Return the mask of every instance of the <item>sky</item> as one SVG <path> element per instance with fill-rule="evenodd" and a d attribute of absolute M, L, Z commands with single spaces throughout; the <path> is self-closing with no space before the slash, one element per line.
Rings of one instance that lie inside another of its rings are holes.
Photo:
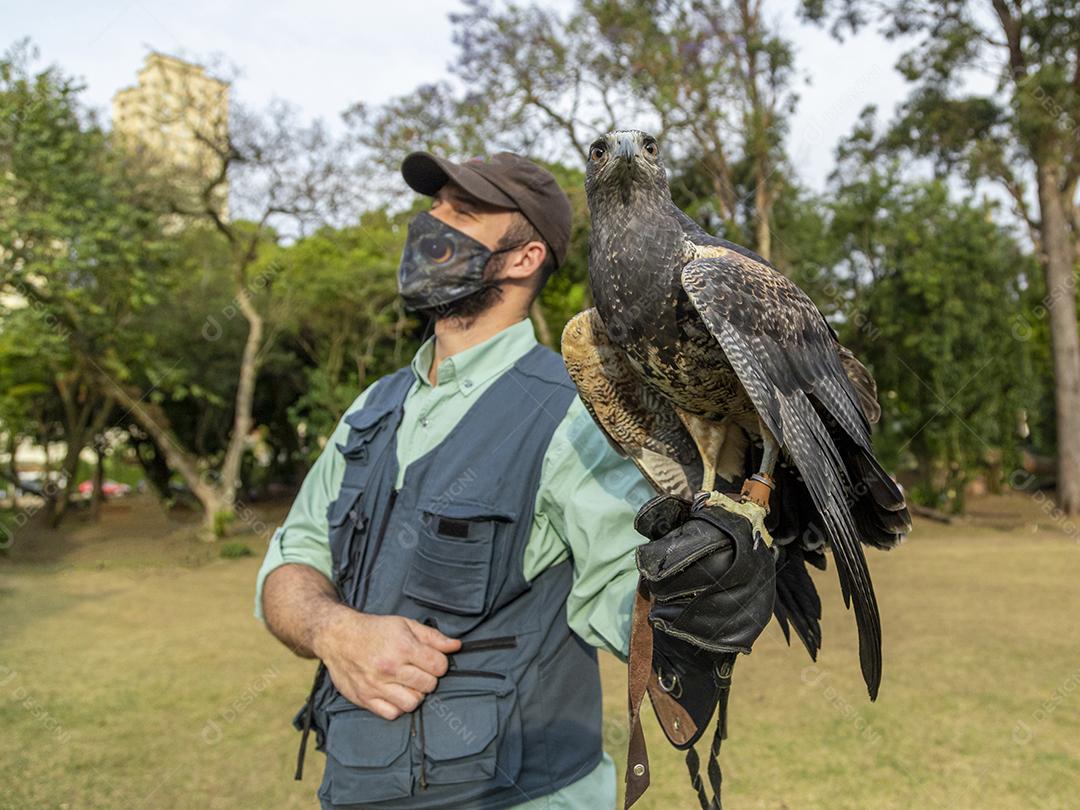
<path fill-rule="evenodd" d="M 301 3 L 271 0 L 255 3 L 143 0 L 119 0 L 35 2 L 0 0 L 0 46 L 6 50 L 15 40 L 28 36 L 40 49 L 42 63 L 55 63 L 86 82 L 85 102 L 101 111 L 106 121 L 110 98 L 117 89 L 132 84 L 147 52 L 159 50 L 202 61 L 214 57 L 239 68 L 233 97 L 257 108 L 276 96 L 292 102 L 309 116 L 335 122 L 341 111 L 357 101 L 373 105 L 448 76 L 454 53 L 448 13 L 461 8 L 460 0 L 413 0 L 406 2 L 307 0 Z M 840 44 L 822 30 L 798 23 L 793 13 L 797 0 L 767 1 L 767 12 L 795 44 L 797 67 L 809 82 L 798 87 L 800 100 L 787 145 L 791 160 L 803 181 L 820 190 L 832 168 L 834 147 L 850 130 L 863 106 L 874 102 L 885 116 L 907 95 L 907 86 L 893 67 L 903 47 L 869 31 Z"/>

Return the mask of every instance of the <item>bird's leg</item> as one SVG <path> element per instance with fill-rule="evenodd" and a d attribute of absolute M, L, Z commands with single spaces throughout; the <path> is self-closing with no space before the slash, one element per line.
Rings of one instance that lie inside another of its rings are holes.
<path fill-rule="evenodd" d="M 716 465 L 725 441 L 727 432 L 727 424 L 709 420 L 676 407 L 677 412 L 693 439 L 702 460 L 703 474 L 701 489 L 697 495 L 703 497 L 711 492 L 715 486 L 716 472 Z"/>
<path fill-rule="evenodd" d="M 708 420 L 676 408 L 678 414 L 690 433 L 702 458 L 703 468 L 702 489 L 694 496 L 694 508 L 719 507 L 729 512 L 741 515 L 749 521 L 755 531 L 755 543 L 759 538 L 771 547 L 773 541 L 764 523 L 767 512 L 768 497 L 766 493 L 764 506 L 756 500 L 735 499 L 715 489 L 716 469 L 727 435 L 729 421 L 717 422 Z M 767 463 L 770 472 L 777 456 L 779 445 L 772 439 L 772 450 L 766 443 L 766 457 L 763 461 L 763 466 Z"/>
<path fill-rule="evenodd" d="M 779 453 L 779 443 L 759 417 L 759 427 L 763 443 L 763 456 L 758 472 L 754 474 L 744 481 L 741 490 L 741 500 L 750 501 L 768 510 L 771 493 L 775 488 L 775 480 L 773 476 L 773 472 Z"/>

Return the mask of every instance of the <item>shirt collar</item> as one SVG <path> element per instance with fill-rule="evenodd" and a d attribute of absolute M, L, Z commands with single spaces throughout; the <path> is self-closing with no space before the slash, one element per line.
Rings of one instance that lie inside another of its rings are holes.
<path fill-rule="evenodd" d="M 491 378 L 506 370 L 537 344 L 533 324 L 528 317 L 500 331 L 484 341 L 443 360 L 438 369 L 438 386 L 451 385 L 464 395 L 469 396 Z M 428 375 L 434 355 L 435 336 L 431 336 L 421 345 L 412 359 L 411 368 L 420 386 L 430 386 Z"/>

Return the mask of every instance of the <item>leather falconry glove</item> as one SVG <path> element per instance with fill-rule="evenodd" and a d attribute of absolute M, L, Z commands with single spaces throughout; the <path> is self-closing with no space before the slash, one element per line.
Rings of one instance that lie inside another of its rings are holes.
<path fill-rule="evenodd" d="M 636 548 L 637 568 L 654 601 L 648 617 L 654 630 L 711 653 L 747 653 L 772 616 L 775 587 L 775 565 L 773 553 L 760 532 L 747 518 L 716 505 L 695 507 L 680 498 L 664 495 L 653 498 L 641 507 L 635 520 L 635 529 L 651 541 Z"/>
<path fill-rule="evenodd" d="M 635 530 L 650 540 L 635 550 L 642 585 L 651 597 L 648 619 L 653 631 L 651 702 L 669 741 L 678 749 L 688 749 L 687 763 L 693 785 L 703 807 L 710 806 L 699 772 L 698 756 L 691 746 L 700 738 L 718 705 L 720 709 L 707 770 L 718 807 L 721 777 L 716 755 L 726 733 L 726 703 L 736 654 L 747 653 L 771 619 L 775 592 L 775 559 L 757 509 L 723 497 L 717 506 L 698 499 L 694 504 L 673 496 L 661 495 L 642 505 L 635 520 Z"/>

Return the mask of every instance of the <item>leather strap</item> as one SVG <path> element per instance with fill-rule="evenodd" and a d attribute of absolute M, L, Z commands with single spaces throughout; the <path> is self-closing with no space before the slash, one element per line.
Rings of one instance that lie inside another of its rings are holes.
<path fill-rule="evenodd" d="M 641 724 L 641 709 L 644 696 L 652 674 L 653 638 L 648 618 L 652 602 L 646 585 L 639 579 L 632 615 L 628 662 L 629 737 L 628 743 L 624 810 L 631 807 L 650 785 L 650 776 L 648 756 L 644 734 Z"/>
<path fill-rule="evenodd" d="M 654 668 L 650 676 L 647 692 L 657 718 L 663 730 L 671 743 L 679 748 L 684 748 L 697 732 L 697 726 L 693 718 L 679 702 L 660 685 Z"/>
<path fill-rule="evenodd" d="M 327 671 L 324 663 L 320 661 L 318 665 L 311 690 L 304 708 L 301 739 L 298 750 L 294 780 L 298 781 L 302 780 L 307 744 L 312 726 L 315 701 L 320 687 Z"/>
<path fill-rule="evenodd" d="M 742 500 L 749 500 L 768 511 L 772 492 L 775 488 L 775 484 L 770 482 L 771 476 L 767 476 L 763 473 L 757 473 L 749 478 L 745 479 L 741 487 L 740 496 Z"/>

